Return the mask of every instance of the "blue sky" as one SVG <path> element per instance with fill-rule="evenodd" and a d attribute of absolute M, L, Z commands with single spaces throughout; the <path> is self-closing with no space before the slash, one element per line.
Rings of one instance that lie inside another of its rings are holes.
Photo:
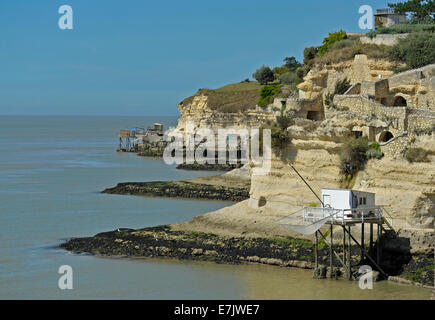
<path fill-rule="evenodd" d="M 386 0 L 267 0 L 212 0 L 157 1 L 137 0 L 118 1 L 110 0 L 0 0 L 0 114 L 73 115 L 178 115 L 176 104 L 184 98 L 193 94 L 200 88 L 216 88 L 229 83 L 238 82 L 248 77 L 262 64 L 273 66 L 281 65 L 283 57 L 294 56 L 301 60 L 304 47 L 318 45 L 329 32 L 341 29 L 351 32 L 361 32 L 358 27 L 359 7 L 365 4 L 378 8 L 386 7 Z M 74 30 L 60 30 L 58 26 L 58 8 L 64 4 L 70 5 L 74 11 Z"/>

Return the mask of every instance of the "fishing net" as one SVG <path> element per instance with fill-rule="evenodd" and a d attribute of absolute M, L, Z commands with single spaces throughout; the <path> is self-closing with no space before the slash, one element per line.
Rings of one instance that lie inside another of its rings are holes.
<path fill-rule="evenodd" d="M 307 220 L 304 221 L 303 217 L 296 217 L 291 215 L 284 218 L 276 222 L 275 223 L 286 227 L 296 232 L 300 233 L 304 235 L 309 235 L 313 234 L 321 228 L 325 224 L 335 216 L 340 211 L 331 209 L 328 214 L 321 217 L 316 217 L 311 219 L 312 222 L 308 224 L 301 224 L 301 222 L 307 222 Z"/>

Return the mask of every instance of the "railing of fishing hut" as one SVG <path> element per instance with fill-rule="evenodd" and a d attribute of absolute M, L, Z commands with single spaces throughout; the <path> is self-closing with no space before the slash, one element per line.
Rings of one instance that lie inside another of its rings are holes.
<path fill-rule="evenodd" d="M 317 221 L 325 219 L 329 217 L 329 222 L 336 224 L 344 224 L 349 221 L 362 223 L 377 220 L 381 220 L 383 212 L 381 207 L 378 206 L 374 207 L 367 208 L 345 209 L 338 209 L 327 207 L 304 207 L 303 214 L 303 220 L 307 222 L 313 223 Z M 392 225 L 392 217 L 388 215 L 391 220 Z"/>

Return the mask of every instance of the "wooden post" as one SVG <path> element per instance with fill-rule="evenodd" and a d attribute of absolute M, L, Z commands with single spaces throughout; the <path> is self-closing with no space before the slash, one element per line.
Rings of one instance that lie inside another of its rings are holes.
<path fill-rule="evenodd" d="M 315 267 L 317 271 L 318 268 L 318 233 L 316 230 L 315 235 Z"/>
<path fill-rule="evenodd" d="M 331 220 L 330 235 L 330 278 L 333 278 L 333 223 Z"/>
<path fill-rule="evenodd" d="M 351 227 L 349 224 L 348 233 L 348 280 L 352 280 L 351 267 L 351 236 L 350 238 L 351 231 Z"/>
<path fill-rule="evenodd" d="M 346 265 L 346 241 L 345 230 L 345 226 L 342 227 L 343 235 L 343 250 L 342 248 L 343 254 L 343 263 L 345 267 Z M 347 274 L 347 269 L 346 272 Z"/>
<path fill-rule="evenodd" d="M 372 257 L 373 255 L 373 223 L 370 223 L 370 239 L 369 252 Z"/>
<path fill-rule="evenodd" d="M 377 264 L 380 265 L 381 253 L 381 227 L 379 223 L 377 225 Z"/>
<path fill-rule="evenodd" d="M 363 263 L 365 257 L 364 254 L 364 224 L 365 226 L 364 222 L 362 222 L 361 227 L 361 263 Z"/>

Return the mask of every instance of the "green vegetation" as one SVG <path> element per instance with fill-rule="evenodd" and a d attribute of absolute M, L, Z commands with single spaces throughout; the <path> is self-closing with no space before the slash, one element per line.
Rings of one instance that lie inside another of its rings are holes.
<path fill-rule="evenodd" d="M 314 59 L 314 63 L 320 66 L 331 64 L 339 63 L 345 61 L 354 59 L 355 55 L 360 54 L 365 54 L 368 58 L 375 59 L 385 59 L 390 57 L 389 51 L 387 46 L 371 44 L 365 44 L 361 43 L 359 39 L 353 40 L 348 39 L 335 43 L 323 56 L 318 56 Z"/>
<path fill-rule="evenodd" d="M 368 136 L 364 136 L 356 139 L 351 138 L 344 142 L 343 147 L 340 153 L 340 171 L 349 181 L 359 170 L 363 169 L 368 159 L 373 158 L 379 159 L 382 158 L 383 154 L 378 143 L 373 143 L 369 144 Z"/>
<path fill-rule="evenodd" d="M 264 129 L 271 129 L 271 139 L 272 147 L 277 151 L 281 149 L 291 142 L 291 138 L 288 133 L 287 128 L 294 124 L 294 120 L 289 116 L 284 114 L 285 109 L 281 109 L 281 115 L 277 117 L 275 123 L 271 124 L 265 124 L 260 127 L 260 146 L 262 146 L 262 142 L 263 132 Z"/>
<path fill-rule="evenodd" d="M 208 96 L 208 106 L 213 110 L 220 112 L 234 113 L 247 111 L 247 110 L 255 108 L 256 104 L 260 97 L 260 90 L 262 87 L 258 82 L 242 82 L 224 86 L 215 90 L 205 89 L 201 89 L 196 93 Z M 195 96 L 191 96 L 181 102 L 182 105 L 186 105 L 192 102 Z"/>
<path fill-rule="evenodd" d="M 330 92 L 325 95 L 325 105 L 327 105 L 331 107 L 333 107 L 333 100 L 335 95 L 341 95 L 345 93 L 351 86 L 350 81 L 346 78 L 342 80 L 340 80 L 336 83 L 334 91 L 332 93 Z"/>
<path fill-rule="evenodd" d="M 304 59 L 303 64 L 302 66 L 298 68 L 296 72 L 298 77 L 302 80 L 313 66 L 314 64 L 314 60 L 316 57 L 318 53 L 318 47 L 313 46 L 304 49 Z"/>
<path fill-rule="evenodd" d="M 409 34 L 407 38 L 399 40 L 397 44 L 392 47 L 390 51 L 390 55 L 394 60 L 406 63 L 409 68 L 418 68 L 435 62 L 435 37 L 433 33 L 423 32 Z"/>
<path fill-rule="evenodd" d="M 287 237 L 279 237 L 275 238 L 272 238 L 266 239 L 273 243 L 280 245 L 298 247 L 302 247 L 308 249 L 309 249 L 313 248 L 313 244 L 312 242 L 308 240 L 298 239 Z"/>
<path fill-rule="evenodd" d="M 333 44 L 339 41 L 343 40 L 347 38 L 346 32 L 342 30 L 339 30 L 341 31 L 329 33 L 328 37 L 324 37 L 323 43 L 318 49 L 318 53 L 320 56 L 324 55 Z"/>
<path fill-rule="evenodd" d="M 252 76 L 261 84 L 264 85 L 274 81 L 275 80 L 275 76 L 271 69 L 267 66 L 263 65 L 263 66 L 256 70 Z"/>
<path fill-rule="evenodd" d="M 322 237 L 320 237 L 318 244 L 318 249 L 321 250 L 324 248 L 326 243 L 325 244 L 325 239 Z M 327 238 L 329 236 L 330 232 L 330 230 L 328 230 L 324 233 L 324 237 Z"/>
<path fill-rule="evenodd" d="M 435 23 L 434 15 L 435 11 L 435 0 L 410 0 L 408 1 L 402 2 L 394 4 L 388 4 L 389 7 L 393 9 L 397 13 L 411 13 L 411 23 Z"/>
<path fill-rule="evenodd" d="M 262 87 L 258 82 L 250 81 L 249 82 L 245 82 L 230 84 L 214 90 L 215 92 L 222 93 L 235 93 L 254 90 L 259 91 Z"/>
<path fill-rule="evenodd" d="M 410 163 L 417 162 L 430 162 L 430 160 L 427 155 L 431 154 L 426 150 L 422 148 L 408 148 L 405 153 L 405 157 Z"/>
<path fill-rule="evenodd" d="M 434 264 L 433 264 L 422 267 L 415 269 L 417 270 L 409 271 L 403 273 L 403 276 L 409 280 L 416 282 L 422 283 L 427 273 L 433 270 L 434 270 Z"/>
<path fill-rule="evenodd" d="M 296 58 L 292 56 L 284 58 L 284 65 L 275 67 L 272 70 L 268 67 L 264 65 L 258 69 L 256 71 L 253 76 L 259 83 L 265 85 L 270 84 L 268 85 L 276 84 L 289 85 L 293 91 L 297 89 L 296 85 L 301 82 L 301 80 L 296 71 L 303 65 L 298 62 Z M 264 106 L 264 100 L 258 105 Z"/>
<path fill-rule="evenodd" d="M 279 76 L 278 79 L 281 84 L 292 85 L 298 84 L 299 78 L 296 72 L 290 71 L 288 71 Z"/>
<path fill-rule="evenodd" d="M 374 142 L 370 144 L 368 149 L 366 153 L 367 159 L 381 159 L 384 155 L 382 151 L 381 150 L 380 144 L 376 142 Z"/>
<path fill-rule="evenodd" d="M 284 58 L 284 63 L 285 61 L 284 67 L 290 70 L 291 71 L 296 71 L 297 69 L 297 68 L 301 67 L 301 65 L 296 59 L 293 55 L 292 57 L 288 57 Z"/>
<path fill-rule="evenodd" d="M 376 30 L 370 31 L 367 35 L 368 37 L 373 38 L 377 35 L 380 34 L 400 34 L 407 33 L 430 32 L 435 32 L 435 24 L 418 24 L 404 23 L 400 23 L 402 24 L 398 24 L 388 27 L 383 27 Z"/>
<path fill-rule="evenodd" d="M 258 106 L 265 107 L 271 102 L 274 96 L 280 92 L 280 87 L 277 85 L 269 85 L 262 87 L 260 91 L 260 98 L 257 103 Z"/>

